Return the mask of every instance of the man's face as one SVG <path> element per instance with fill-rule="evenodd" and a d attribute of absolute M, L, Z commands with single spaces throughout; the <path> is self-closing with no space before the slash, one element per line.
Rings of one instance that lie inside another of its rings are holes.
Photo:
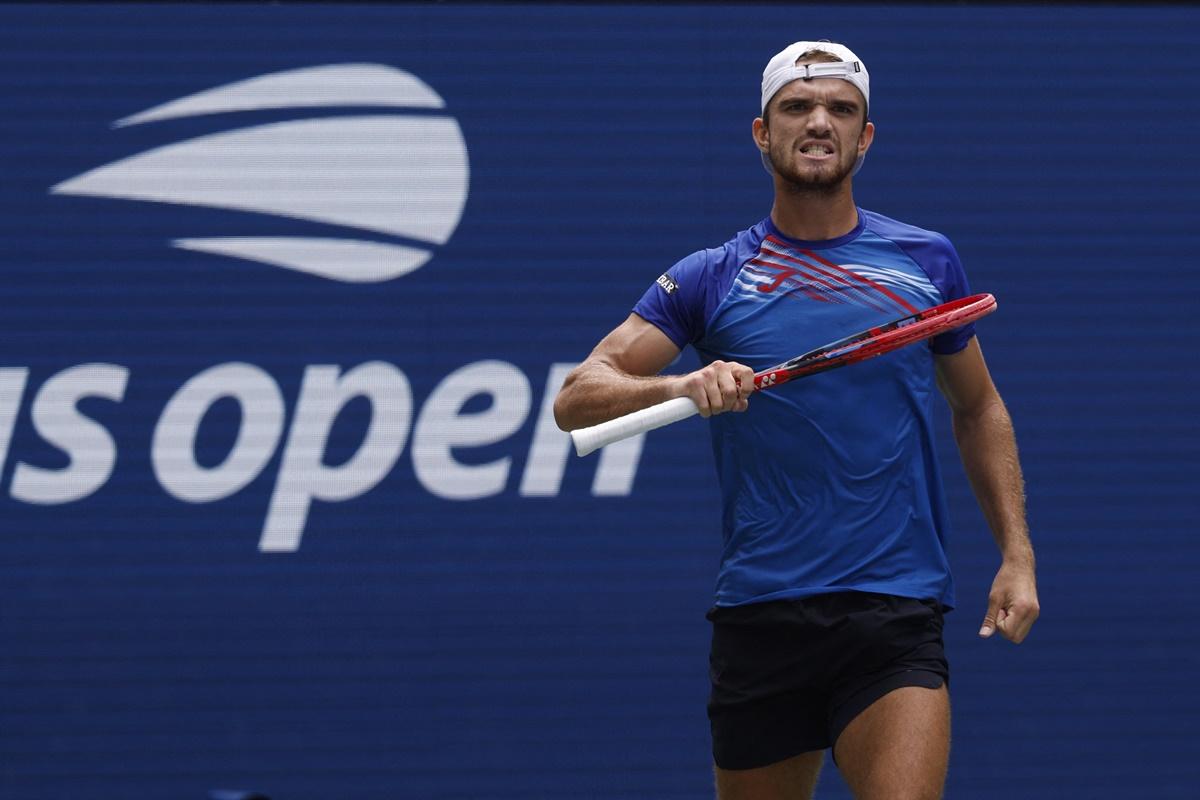
<path fill-rule="evenodd" d="M 865 153 L 873 138 L 874 126 L 863 122 L 865 111 L 863 97 L 851 83 L 837 78 L 817 78 L 789 82 L 769 102 L 769 126 L 760 119 L 755 121 L 754 136 L 760 147 L 764 146 L 776 174 L 798 189 L 834 190 L 849 176 L 860 153 Z"/>

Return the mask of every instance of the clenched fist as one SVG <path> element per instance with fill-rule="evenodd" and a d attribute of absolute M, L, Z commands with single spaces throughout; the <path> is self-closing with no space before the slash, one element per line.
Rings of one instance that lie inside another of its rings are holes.
<path fill-rule="evenodd" d="M 755 389 L 753 381 L 754 371 L 741 363 L 716 360 L 703 368 L 680 377 L 680 396 L 686 396 L 694 402 L 704 417 L 729 411 L 742 412 L 748 408 L 748 397 Z"/>

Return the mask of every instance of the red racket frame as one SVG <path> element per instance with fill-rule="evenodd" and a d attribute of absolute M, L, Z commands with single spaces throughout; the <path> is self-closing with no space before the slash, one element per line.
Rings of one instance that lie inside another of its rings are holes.
<path fill-rule="evenodd" d="M 798 378 L 856 363 L 887 353 L 909 344 L 935 336 L 974 321 L 994 311 L 997 305 L 993 295 L 984 293 L 957 299 L 863 331 L 825 345 L 788 361 L 755 374 L 754 383 L 756 389 L 770 388 Z"/>

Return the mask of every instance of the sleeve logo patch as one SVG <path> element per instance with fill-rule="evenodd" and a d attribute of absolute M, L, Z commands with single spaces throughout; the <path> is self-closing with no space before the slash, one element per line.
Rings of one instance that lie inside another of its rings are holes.
<path fill-rule="evenodd" d="M 656 282 L 668 295 L 673 294 L 678 288 L 677 284 L 669 275 L 665 273 L 659 277 Z"/>

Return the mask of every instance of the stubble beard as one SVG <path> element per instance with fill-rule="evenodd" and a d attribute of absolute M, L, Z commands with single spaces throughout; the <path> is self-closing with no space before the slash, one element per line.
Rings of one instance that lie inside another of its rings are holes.
<path fill-rule="evenodd" d="M 804 195 L 833 196 L 840 191 L 852 175 L 855 159 L 845 162 L 840 154 L 838 162 L 832 171 L 824 170 L 802 172 L 792 167 L 785 154 L 778 153 L 773 146 L 768 152 L 768 157 L 775 173 L 782 179 L 784 186 L 791 194 Z"/>

